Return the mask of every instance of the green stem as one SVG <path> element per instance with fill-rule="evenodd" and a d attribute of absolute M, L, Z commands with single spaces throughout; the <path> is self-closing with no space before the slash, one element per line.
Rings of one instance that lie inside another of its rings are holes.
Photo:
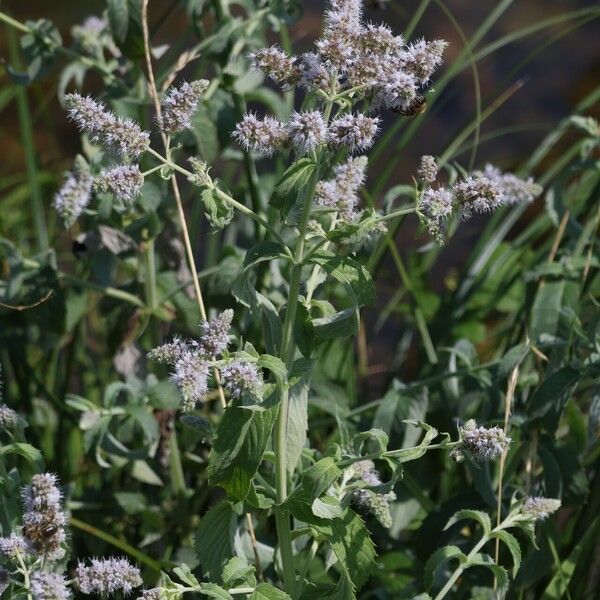
<path fill-rule="evenodd" d="M 470 561 L 489 540 L 490 538 L 488 534 L 484 534 L 481 539 L 473 548 L 467 556 L 467 560 L 460 564 L 451 577 L 437 595 L 434 600 L 440 600 L 445 597 L 452 588 L 455 583 L 469 565 Z"/>
<path fill-rule="evenodd" d="M 277 508 L 276 513 L 276 524 L 283 569 L 283 575 L 285 587 L 288 594 L 295 598 L 295 572 L 293 550 L 292 545 L 289 512 L 280 506 L 287 500 L 287 433 L 289 389 L 285 388 L 282 393 L 276 425 L 275 442 Z M 306 233 L 313 199 L 318 179 L 318 173 L 316 169 L 303 193 L 303 210 L 299 226 L 299 231 L 294 254 L 295 264 L 292 269 L 287 306 L 282 334 L 281 356 L 289 370 L 293 361 L 295 347 L 292 334 L 300 288 L 300 282 Z"/>

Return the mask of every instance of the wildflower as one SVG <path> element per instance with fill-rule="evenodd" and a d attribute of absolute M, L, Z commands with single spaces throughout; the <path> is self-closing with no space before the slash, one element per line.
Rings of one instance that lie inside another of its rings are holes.
<path fill-rule="evenodd" d="M 512 439 L 506 435 L 502 429 L 498 427 L 486 428 L 482 426 L 478 426 L 474 420 L 468 420 L 463 427 L 459 427 L 460 437 L 460 443 L 452 452 L 452 456 L 459 462 L 463 459 L 465 454 L 476 461 L 481 462 L 491 461 L 501 456 L 508 448 Z"/>
<path fill-rule="evenodd" d="M 330 75 L 323 63 L 319 55 L 315 53 L 303 53 L 300 58 L 300 64 L 299 68 L 301 75 L 300 81 L 303 86 L 309 89 L 314 88 L 324 90 L 329 90 L 331 81 Z"/>
<path fill-rule="evenodd" d="M 277 83 L 287 88 L 298 82 L 301 76 L 300 68 L 296 64 L 297 59 L 286 55 L 283 51 L 276 47 L 271 47 L 258 50 L 257 52 L 250 55 L 251 60 L 256 68 L 261 70 Z"/>
<path fill-rule="evenodd" d="M 368 24 L 361 34 L 359 39 L 360 47 L 363 53 L 367 53 L 373 57 L 377 56 L 381 57 L 391 53 L 395 54 L 401 50 L 404 44 L 403 36 L 394 36 L 390 28 L 385 25 L 380 25 Z"/>
<path fill-rule="evenodd" d="M 522 509 L 523 514 L 531 517 L 536 520 L 544 520 L 559 509 L 561 505 L 561 501 L 557 499 L 541 497 L 528 497 L 525 502 Z"/>
<path fill-rule="evenodd" d="M 287 143 L 288 138 L 286 128 L 278 119 L 268 116 L 261 120 L 252 113 L 247 113 L 237 125 L 233 135 L 238 142 L 244 149 L 254 151 L 266 156 L 270 156 L 277 150 Z"/>
<path fill-rule="evenodd" d="M 380 493 L 372 489 L 367 489 L 371 487 L 375 488 L 383 484 L 372 460 L 366 460 L 355 463 L 352 467 L 354 478 L 361 481 L 369 487 L 365 488 L 360 488 L 353 491 L 353 499 L 358 505 L 372 514 L 380 523 L 383 527 L 388 528 L 392 526 L 392 520 L 390 510 L 390 503 L 397 499 L 393 491 L 386 493 Z"/>
<path fill-rule="evenodd" d="M 400 110 L 409 106 L 417 96 L 416 80 L 412 74 L 402 71 L 393 71 L 378 89 L 374 101 L 375 105 L 396 110 Z"/>
<path fill-rule="evenodd" d="M 152 588 L 154 589 L 144 590 L 137 600 L 161 600 L 162 588 Z"/>
<path fill-rule="evenodd" d="M 82 24 L 73 26 L 70 31 L 73 39 L 86 54 L 95 55 L 100 52 L 105 44 L 111 46 L 113 45 L 109 34 L 107 33 L 108 29 L 108 24 L 105 19 L 94 16 L 88 16 Z"/>
<path fill-rule="evenodd" d="M 172 365 L 175 363 L 188 348 L 187 344 L 177 336 L 170 342 L 168 342 L 151 350 L 148 354 L 148 358 L 155 361 Z"/>
<path fill-rule="evenodd" d="M 88 96 L 84 97 L 77 93 L 65 95 L 65 104 L 67 108 L 69 118 L 77 125 L 80 130 L 88 134 L 93 142 L 103 144 L 118 151 L 126 157 L 136 158 L 142 154 L 148 149 L 150 141 L 148 132 L 142 131 L 137 123 L 130 119 L 118 117 L 111 112 L 101 103 Z"/>
<path fill-rule="evenodd" d="M 175 362 L 173 371 L 171 375 L 171 380 L 179 389 L 183 398 L 182 411 L 189 412 L 194 409 L 197 403 L 203 401 L 208 391 L 208 382 L 209 368 L 204 357 L 197 352 L 185 351 Z"/>
<path fill-rule="evenodd" d="M 233 399 L 240 399 L 247 397 L 255 399 L 260 397 L 263 383 L 262 378 L 255 365 L 247 362 L 238 361 L 234 361 L 221 368 L 221 374 L 223 387 L 227 391 Z"/>
<path fill-rule="evenodd" d="M 137 165 L 122 165 L 109 169 L 104 169 L 94 180 L 94 187 L 96 191 L 103 192 L 109 192 L 129 205 L 133 204 L 135 200 L 139 195 L 144 182 L 144 177 Z"/>
<path fill-rule="evenodd" d="M 34 600 L 66 600 L 72 597 L 70 591 L 67 587 L 67 583 L 64 577 L 56 573 L 40 572 L 34 572 L 31 577 L 30 588 Z"/>
<path fill-rule="evenodd" d="M 227 348 L 229 341 L 229 333 L 233 317 L 233 310 L 227 309 L 214 318 L 201 324 L 201 337 L 199 343 L 199 349 L 201 353 L 208 357 L 216 357 L 223 353 Z"/>
<path fill-rule="evenodd" d="M 13 410 L 4 404 L 0 404 L 0 429 L 10 430 L 16 428 L 20 421 L 19 415 Z"/>
<path fill-rule="evenodd" d="M 419 85 L 423 85 L 427 83 L 432 74 L 441 63 L 444 51 L 448 44 L 443 40 L 436 40 L 429 42 L 422 40 L 418 40 L 408 46 L 401 56 L 401 65 L 411 74 L 412 74 Z"/>
<path fill-rule="evenodd" d="M 355 115 L 349 114 L 336 118 L 330 125 L 328 136 L 329 140 L 336 146 L 345 146 L 352 152 L 369 148 L 373 144 L 373 139 L 377 132 L 379 121 L 378 117 L 369 117 L 360 113 Z"/>
<path fill-rule="evenodd" d="M 0 555 L 4 555 L 8 559 L 15 562 L 20 557 L 22 557 L 28 554 L 28 544 L 24 537 L 13 533 L 9 536 L 0 538 Z"/>
<path fill-rule="evenodd" d="M 420 183 L 424 186 L 429 186 L 437 180 L 438 168 L 435 158 L 429 155 L 425 155 L 421 157 L 419 168 L 417 172 Z"/>
<path fill-rule="evenodd" d="M 482 174 L 491 180 L 496 181 L 502 190 L 503 198 L 503 204 L 511 205 L 516 204 L 524 204 L 533 202 L 543 192 L 543 188 L 535 182 L 530 176 L 526 181 L 510 173 L 503 174 L 499 169 L 487 164 Z"/>
<path fill-rule="evenodd" d="M 496 180 L 479 173 L 476 173 L 467 177 L 453 186 L 453 191 L 457 201 L 466 216 L 469 216 L 471 212 L 480 213 L 486 213 L 498 208 L 502 204 L 504 195 L 501 187 Z"/>
<path fill-rule="evenodd" d="M 165 134 L 172 135 L 191 127 L 191 118 L 196 109 L 201 98 L 210 83 L 206 80 L 198 80 L 191 83 L 185 82 L 178 88 L 170 88 L 163 99 L 161 104 L 162 110 L 162 117 L 160 123 L 161 128 Z"/>
<path fill-rule="evenodd" d="M 338 208 L 342 220 L 349 221 L 358 218 L 356 207 L 358 203 L 357 191 L 364 181 L 367 159 L 364 155 L 350 159 L 335 168 L 335 176 L 333 180 L 319 182 L 316 187 L 315 200 L 318 205 L 329 208 Z"/>
<path fill-rule="evenodd" d="M 429 219 L 439 223 L 450 215 L 453 209 L 453 204 L 454 198 L 451 192 L 444 188 L 427 188 L 420 194 L 418 207 L 420 211 Z"/>
<path fill-rule="evenodd" d="M 106 595 L 121 591 L 126 595 L 131 593 L 133 589 L 142 585 L 142 581 L 139 569 L 129 563 L 126 559 L 114 558 L 107 559 L 91 559 L 90 566 L 80 562 L 76 569 L 74 579 L 80 591 L 84 594 L 91 594 Z"/>
<path fill-rule="evenodd" d="M 300 153 L 307 153 L 312 151 L 326 140 L 327 128 L 322 114 L 318 111 L 309 111 L 300 113 L 294 112 L 289 123 L 289 130 L 292 143 Z"/>
<path fill-rule="evenodd" d="M 25 487 L 21 494 L 25 511 L 22 520 L 23 525 L 22 530 L 24 536 L 30 545 L 31 551 L 44 556 L 47 560 L 59 560 L 65 555 L 62 545 L 66 538 L 65 529 L 66 517 L 61 506 L 62 495 L 58 487 L 57 476 L 47 473 L 34 475 L 29 486 Z"/>
<path fill-rule="evenodd" d="M 73 171 L 67 173 L 65 181 L 54 197 L 54 207 L 62 218 L 66 226 L 71 226 L 77 220 L 89 203 L 91 194 L 93 179 L 90 173 L 89 168 L 83 159 L 75 161 L 75 165 Z"/>

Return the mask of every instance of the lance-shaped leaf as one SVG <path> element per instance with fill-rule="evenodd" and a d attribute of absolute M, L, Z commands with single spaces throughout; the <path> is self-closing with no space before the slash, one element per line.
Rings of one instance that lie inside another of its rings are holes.
<path fill-rule="evenodd" d="M 512 557 L 513 563 L 513 568 L 512 573 L 514 579 L 519 569 L 521 562 L 521 551 L 519 543 L 515 537 L 506 530 L 502 530 L 491 533 L 491 537 L 499 539 L 506 545 Z"/>
<path fill-rule="evenodd" d="M 462 520 L 472 519 L 481 524 L 486 535 L 490 533 L 491 529 L 491 522 L 489 517 L 485 512 L 469 509 L 464 509 L 456 512 L 449 520 L 443 529 L 446 530 L 456 523 Z"/>
<path fill-rule="evenodd" d="M 426 563 L 424 573 L 424 578 L 425 584 L 428 589 L 431 588 L 435 580 L 436 574 L 442 566 L 451 560 L 456 559 L 461 563 L 467 563 L 467 556 L 456 546 L 452 545 L 448 545 L 438 549 L 431 556 Z"/>

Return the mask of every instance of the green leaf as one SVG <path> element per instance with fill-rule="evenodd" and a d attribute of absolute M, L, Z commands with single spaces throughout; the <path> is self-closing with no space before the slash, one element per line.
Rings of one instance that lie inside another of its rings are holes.
<path fill-rule="evenodd" d="M 286 451 L 287 465 L 287 469 L 289 473 L 293 473 L 301 458 L 302 451 L 306 444 L 306 435 L 308 427 L 308 397 L 311 377 L 310 362 L 302 359 L 295 363 L 293 370 L 294 371 L 299 363 L 305 365 L 306 369 L 296 383 L 290 386 L 288 398 L 288 416 L 286 442 L 287 452 Z"/>
<path fill-rule="evenodd" d="M 291 597 L 289 595 L 268 583 L 260 583 L 255 589 L 249 597 L 249 600 L 291 600 Z"/>
<path fill-rule="evenodd" d="M 304 304 L 298 302 L 297 304 L 293 329 L 294 337 L 295 342 L 303 356 L 310 358 L 314 347 L 315 339 L 315 335 L 314 328 L 310 314 L 308 310 Z"/>
<path fill-rule="evenodd" d="M 335 279 L 344 285 L 353 302 L 354 306 L 359 307 L 365 305 L 372 304 L 375 299 L 375 290 L 373 282 L 369 273 L 365 267 L 356 261 L 348 257 L 340 256 L 329 252 L 321 251 L 311 256 L 309 262 L 319 265 L 330 275 Z"/>
<path fill-rule="evenodd" d="M 431 426 L 422 422 L 410 420 L 404 420 L 405 423 L 418 426 L 425 430 L 425 434 L 421 443 L 414 447 L 404 448 L 387 452 L 386 456 L 401 463 L 412 461 L 418 459 L 426 453 L 428 447 L 431 443 L 439 434 L 438 430 Z"/>
<path fill-rule="evenodd" d="M 222 229 L 232 221 L 234 214 L 233 208 L 229 203 L 224 201 L 219 195 L 217 190 L 213 188 L 206 188 L 201 193 L 201 199 L 203 203 L 206 216 L 209 222 L 214 229 Z"/>
<path fill-rule="evenodd" d="M 512 576 L 515 577 L 519 569 L 521 562 L 521 551 L 519 543 L 515 537 L 506 530 L 492 532 L 491 537 L 499 539 L 506 545 L 512 557 L 513 563 Z"/>
<path fill-rule="evenodd" d="M 311 509 L 314 515 L 323 519 L 343 518 L 344 511 L 338 499 L 331 496 L 324 496 L 321 498 L 316 498 L 311 505 Z"/>
<path fill-rule="evenodd" d="M 223 569 L 222 576 L 223 585 L 227 588 L 239 587 L 247 585 L 254 586 L 256 582 L 254 575 L 255 569 L 253 565 L 249 565 L 245 558 L 238 556 L 234 556 L 226 563 Z"/>
<path fill-rule="evenodd" d="M 128 0 L 107 0 L 107 6 L 108 18 L 112 36 L 117 43 L 124 43 L 127 34 L 129 23 L 129 7 Z"/>
<path fill-rule="evenodd" d="M 442 566 L 451 560 L 458 559 L 460 563 L 464 563 L 468 560 L 466 556 L 457 546 L 449 545 L 438 549 L 431 556 L 426 563 L 424 571 L 424 579 L 425 585 L 428 589 L 431 588 L 435 580 L 436 574 Z"/>
<path fill-rule="evenodd" d="M 257 360 L 257 366 L 271 371 L 281 385 L 285 385 L 287 382 L 287 370 L 282 360 L 278 357 L 267 354 L 262 354 Z"/>
<path fill-rule="evenodd" d="M 527 406 L 528 413 L 531 419 L 543 419 L 545 424 L 550 430 L 554 431 L 558 425 L 558 422 L 574 388 L 581 376 L 579 371 L 568 366 L 560 369 L 549 375 L 536 390 Z"/>
<path fill-rule="evenodd" d="M 336 585 L 333 592 L 327 593 L 324 598 L 327 600 L 355 600 L 356 597 L 353 583 L 347 568 L 342 564 L 338 564 L 338 567 L 341 572 L 341 576 Z"/>
<path fill-rule="evenodd" d="M 341 310 L 329 316 L 318 318 L 312 320 L 313 329 L 315 338 L 322 340 L 334 339 L 341 337 L 348 337 L 356 335 L 359 329 L 359 315 L 356 308 Z"/>
<path fill-rule="evenodd" d="M 194 587 L 199 585 L 198 581 L 191 571 L 190 567 L 186 564 L 182 564 L 174 568 L 173 567 L 173 572 L 186 584 L 191 587 Z"/>
<path fill-rule="evenodd" d="M 456 523 L 462 520 L 466 520 L 471 519 L 476 521 L 482 525 L 483 530 L 486 535 L 491 532 L 491 522 L 488 514 L 481 511 L 468 509 L 464 509 L 456 512 L 454 514 L 445 525 L 444 530 L 449 528 Z"/>
<path fill-rule="evenodd" d="M 0 457 L 10 454 L 16 454 L 24 457 L 31 463 L 42 463 L 43 459 L 39 450 L 30 444 L 18 442 L 16 442 L 0 447 Z"/>
<path fill-rule="evenodd" d="M 331 545 L 332 549 L 341 565 L 346 568 L 353 584 L 358 591 L 366 582 L 370 576 L 375 564 L 376 552 L 368 531 L 360 517 L 349 508 L 343 518 L 332 519 L 325 525 L 312 525 L 312 529 L 325 537 Z"/>
<path fill-rule="evenodd" d="M 280 209 L 284 208 L 286 214 L 290 209 L 296 199 L 298 192 L 306 185 L 313 174 L 317 166 L 311 159 L 305 157 L 294 163 L 284 172 L 276 184 L 269 203 L 274 207 Z"/>
<path fill-rule="evenodd" d="M 215 581 L 219 581 L 226 561 L 234 554 L 234 538 L 237 522 L 236 516 L 230 503 L 222 500 L 220 503 L 212 507 L 201 519 L 196 531 L 194 541 L 194 548 L 200 564 L 208 576 Z"/>
<path fill-rule="evenodd" d="M 233 405 L 226 409 L 222 419 L 216 431 L 214 443 L 209 456 L 208 472 L 210 485 L 222 487 L 234 503 L 245 499 L 250 489 L 251 482 L 260 464 L 270 436 L 278 410 L 278 406 L 268 408 L 263 411 L 248 411 Z"/>
<path fill-rule="evenodd" d="M 496 593 L 501 599 L 507 590 L 509 585 L 509 577 L 507 571 L 502 566 L 498 565 L 494 562 L 493 558 L 486 554 L 477 554 L 469 559 L 468 566 L 482 566 L 488 568 L 493 574 L 496 580 Z"/>
<path fill-rule="evenodd" d="M 204 582 L 199 585 L 201 595 L 202 594 L 210 598 L 214 598 L 217 600 L 234 600 L 232 595 L 224 589 L 218 585 L 214 583 L 208 582 Z"/>
<path fill-rule="evenodd" d="M 302 476 L 302 484 L 300 489 L 307 494 L 311 501 L 319 497 L 336 481 L 341 477 L 342 472 L 337 466 L 333 457 L 327 457 L 320 460 L 305 471 Z"/>

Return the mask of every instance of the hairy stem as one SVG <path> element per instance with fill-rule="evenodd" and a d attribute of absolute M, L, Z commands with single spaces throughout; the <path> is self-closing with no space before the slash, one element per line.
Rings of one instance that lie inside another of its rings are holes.
<path fill-rule="evenodd" d="M 275 436 L 276 480 L 277 502 L 276 523 L 283 570 L 283 575 L 285 587 L 288 594 L 295 598 L 295 572 L 290 523 L 290 516 L 288 511 L 281 508 L 287 497 L 287 428 L 289 405 L 289 389 L 283 389 L 277 418 Z M 292 269 L 287 305 L 282 334 L 281 357 L 289 371 L 293 362 L 295 347 L 292 334 L 298 300 L 306 233 L 316 186 L 318 181 L 318 173 L 315 171 L 303 193 L 303 210 L 294 255 L 295 264 Z"/>

